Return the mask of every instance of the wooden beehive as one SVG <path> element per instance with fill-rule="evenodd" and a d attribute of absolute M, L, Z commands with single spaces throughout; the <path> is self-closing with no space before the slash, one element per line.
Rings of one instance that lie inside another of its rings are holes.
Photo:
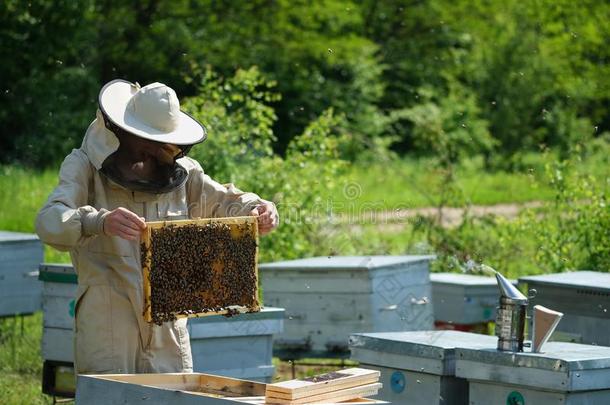
<path fill-rule="evenodd" d="M 258 229 L 256 217 L 230 217 L 187 220 L 148 222 L 142 236 L 142 258 L 143 280 L 145 302 L 144 317 L 146 321 L 158 323 L 183 317 L 196 317 L 221 314 L 226 315 L 247 312 L 256 312 L 260 310 L 258 298 Z"/>

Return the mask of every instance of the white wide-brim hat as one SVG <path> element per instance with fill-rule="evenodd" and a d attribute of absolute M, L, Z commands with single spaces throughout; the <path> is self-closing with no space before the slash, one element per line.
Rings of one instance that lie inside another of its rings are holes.
<path fill-rule="evenodd" d="M 153 83 L 143 87 L 125 80 L 117 79 L 106 84 L 99 93 L 99 106 L 101 111 L 111 123 L 136 136 L 158 142 L 180 145 L 191 145 L 201 142 L 207 138 L 207 132 L 204 126 L 185 112 L 181 111 L 178 99 L 173 89 L 161 83 Z"/>

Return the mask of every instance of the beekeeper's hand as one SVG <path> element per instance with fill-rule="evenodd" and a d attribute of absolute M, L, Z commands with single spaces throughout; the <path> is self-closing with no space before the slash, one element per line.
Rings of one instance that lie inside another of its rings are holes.
<path fill-rule="evenodd" d="M 250 215 L 258 217 L 258 229 L 261 236 L 267 234 L 277 227 L 279 223 L 279 216 L 275 204 L 269 201 L 263 201 L 263 203 L 255 207 L 250 213 Z"/>
<path fill-rule="evenodd" d="M 136 214 L 122 207 L 119 207 L 107 214 L 104 219 L 103 229 L 106 235 L 117 236 L 127 240 L 137 240 L 142 230 L 146 228 L 146 224 L 144 218 L 140 217 Z"/>

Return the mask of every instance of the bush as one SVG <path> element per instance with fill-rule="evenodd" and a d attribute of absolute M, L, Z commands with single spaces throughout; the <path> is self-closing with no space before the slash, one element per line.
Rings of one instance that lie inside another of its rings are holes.
<path fill-rule="evenodd" d="M 562 160 L 549 155 L 546 167 L 546 180 L 554 192 L 555 198 L 539 207 L 525 210 L 514 220 L 489 216 L 481 218 L 473 218 L 467 215 L 459 226 L 447 229 L 434 220 L 422 218 L 415 222 L 415 230 L 425 235 L 428 242 L 440 257 L 435 265 L 437 270 L 456 271 L 468 269 L 465 263 L 486 263 L 508 276 L 517 277 L 521 275 L 579 270 L 610 271 L 610 210 L 608 206 L 608 185 L 610 181 L 607 170 L 594 173 L 581 163 L 582 150 L 578 148 L 572 151 L 570 159 Z M 606 160 L 595 163 L 607 166 L 610 143 L 604 146 L 597 144 L 595 148 L 605 148 L 605 152 L 597 151 Z"/>
<path fill-rule="evenodd" d="M 547 174 L 549 181 L 556 193 L 554 201 L 546 206 L 547 209 L 542 220 L 534 221 L 530 212 L 521 220 L 529 224 L 537 246 L 536 261 L 544 272 L 554 272 L 572 270 L 610 271 L 610 211 L 607 186 L 610 178 L 606 177 L 605 186 L 589 173 L 579 173 L 575 171 L 575 161 L 580 160 L 579 155 L 571 159 L 553 162 L 547 165 Z"/>
<path fill-rule="evenodd" d="M 323 237 L 317 216 L 326 209 L 322 197 L 328 189 L 334 188 L 334 182 L 345 165 L 340 152 L 346 149 L 345 118 L 334 114 L 332 109 L 327 110 L 316 119 L 309 123 L 303 132 L 289 143 L 285 157 L 273 154 L 270 143 L 276 138 L 271 128 L 276 118 L 273 110 L 267 103 L 277 100 L 278 96 L 271 91 L 273 83 L 264 78 L 256 68 L 238 70 L 234 76 L 226 79 L 220 78 L 208 69 L 198 78 L 200 94 L 184 101 L 183 106 L 188 112 L 205 124 L 209 131 L 209 139 L 194 149 L 190 155 L 200 161 L 206 172 L 220 182 L 234 181 L 242 189 L 256 192 L 264 198 L 275 201 L 282 221 L 279 229 L 270 236 L 261 240 L 261 257 L 262 261 L 295 258 L 317 254 L 328 254 L 327 246 L 319 242 Z"/>
<path fill-rule="evenodd" d="M 205 142 L 194 147 L 189 155 L 201 162 L 206 171 L 225 182 L 235 182 L 240 177 L 239 172 L 247 168 L 255 168 L 259 160 L 273 156 L 272 143 L 276 139 L 272 129 L 276 116 L 273 108 L 268 105 L 279 99 L 279 95 L 273 92 L 274 82 L 266 80 L 256 67 L 245 70 L 238 70 L 233 77 L 222 79 L 209 67 L 202 69 L 194 67 L 195 77 L 186 80 L 198 82 L 199 95 L 185 100 L 182 104 L 183 109 L 206 126 L 209 137 Z"/>
<path fill-rule="evenodd" d="M 14 146 L 19 152 L 17 156 L 21 163 L 31 167 L 47 167 L 60 162 L 69 153 L 71 149 L 79 147 L 89 123 L 94 119 L 97 102 L 98 85 L 96 80 L 86 68 L 67 68 L 58 71 L 50 76 L 37 76 L 27 83 L 27 88 L 23 89 L 27 96 L 26 103 L 17 107 L 15 113 L 30 119 L 24 120 L 24 132 L 14 140 Z"/>

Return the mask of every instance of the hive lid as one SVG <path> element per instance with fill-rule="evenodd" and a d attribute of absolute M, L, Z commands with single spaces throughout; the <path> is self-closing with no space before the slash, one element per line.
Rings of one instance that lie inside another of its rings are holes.
<path fill-rule="evenodd" d="M 519 352 L 521 353 L 503 352 L 491 349 L 483 350 L 476 350 L 461 348 L 456 349 L 456 363 L 455 376 L 469 380 L 488 381 L 494 384 L 507 384 L 542 389 L 546 391 L 568 392 L 602 390 L 610 389 L 610 347 L 596 346 L 559 342 L 549 342 L 544 345 L 544 353 Z"/>
<path fill-rule="evenodd" d="M 7 231 L 0 231 L 0 243 L 5 243 L 27 241 L 38 241 L 39 239 L 37 235 L 35 234 L 17 232 Z"/>
<path fill-rule="evenodd" d="M 493 365 L 533 368 L 555 371 L 571 371 L 601 369 L 610 369 L 610 347 L 561 342 L 549 342 L 545 344 L 543 353 L 521 352 L 504 352 L 491 349 L 475 350 L 471 348 L 456 348 L 456 356 L 461 360 L 468 360 L 487 365 Z M 610 377 L 607 385 L 610 389 Z"/>
<path fill-rule="evenodd" d="M 519 278 L 519 282 L 523 283 L 527 283 L 532 286 L 536 285 L 546 285 L 577 289 L 582 288 L 594 289 L 602 291 L 610 291 L 610 273 L 606 273 L 591 271 L 576 271 L 574 272 L 569 272 L 523 277 Z"/>
<path fill-rule="evenodd" d="M 455 349 L 458 347 L 477 348 L 496 348 L 497 338 L 492 336 L 457 331 L 443 330 L 441 331 L 419 331 L 352 334 L 349 339 L 349 345 L 354 359 L 362 362 L 389 367 L 398 367 L 404 369 L 443 375 L 452 375 L 454 371 Z M 376 353 L 374 357 L 359 358 L 362 350 Z M 389 364 L 383 359 L 390 359 L 395 364 Z"/>
<path fill-rule="evenodd" d="M 449 284 L 454 285 L 475 286 L 479 286 L 483 287 L 488 286 L 497 286 L 497 280 L 493 277 L 467 274 L 453 273 L 433 273 L 429 275 L 431 283 L 436 284 Z M 513 280 L 509 280 L 513 285 L 517 282 Z"/>
<path fill-rule="evenodd" d="M 259 265 L 259 270 L 285 269 L 302 270 L 320 269 L 327 270 L 367 270 L 375 268 L 400 267 L 406 264 L 411 265 L 423 262 L 428 262 L 436 258 L 435 256 L 427 255 L 409 255 L 407 256 L 325 256 L 269 263 Z"/>

